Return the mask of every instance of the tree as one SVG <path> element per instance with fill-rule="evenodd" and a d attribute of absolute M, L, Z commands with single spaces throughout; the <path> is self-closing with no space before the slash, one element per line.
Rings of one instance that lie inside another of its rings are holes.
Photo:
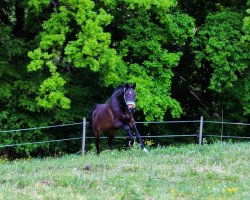
<path fill-rule="evenodd" d="M 88 87 L 78 89 L 82 86 L 86 78 L 81 78 L 82 82 L 76 86 L 76 82 L 71 81 L 68 86 L 71 86 L 71 92 L 70 97 L 78 102 L 72 103 L 72 112 L 62 109 L 57 108 L 46 110 L 37 104 L 36 98 L 39 94 L 39 87 L 47 76 L 47 71 L 44 70 L 39 73 L 27 73 L 27 66 L 30 61 L 27 55 L 29 51 L 37 47 L 40 37 L 36 37 L 41 30 L 42 26 L 42 22 L 48 18 L 53 10 L 50 5 L 46 10 L 42 10 L 41 16 L 33 10 L 29 8 L 27 1 L 1 1 L 0 18 L 0 46 L 1 50 L 0 55 L 0 124 L 0 130 L 7 130 L 31 127 L 44 126 L 58 124 L 65 122 L 72 122 L 87 115 L 90 107 L 82 108 L 86 103 L 77 99 L 87 99 L 90 105 L 94 103 L 90 99 L 96 94 Z M 0 144 L 6 144 L 20 143 L 46 140 L 58 137 L 47 131 L 33 131 L 31 132 L 24 132 L 0 133 Z M 49 147 L 55 144 L 45 144 L 37 146 L 20 146 L 13 149 L 6 149 L 9 155 L 16 153 L 20 155 L 28 155 L 41 150 L 48 152 Z M 76 78 L 75 74 L 71 77 Z M 75 94 L 77 89 L 79 93 Z M 63 137 L 61 132 L 60 137 Z M 0 149 L 1 154 L 3 149 Z"/>
<path fill-rule="evenodd" d="M 209 14 L 206 19 L 206 23 L 202 26 L 201 26 L 197 36 L 192 44 L 195 49 L 197 70 L 202 71 L 204 76 L 200 77 L 203 86 L 202 91 L 207 93 L 211 93 L 210 97 L 210 101 L 214 103 L 214 107 L 217 113 L 221 111 L 217 109 L 226 109 L 227 113 L 231 113 L 235 115 L 235 112 L 244 114 L 243 109 L 247 107 L 244 104 L 244 98 L 248 98 L 249 94 L 244 92 L 247 90 L 247 80 L 249 76 L 248 65 L 248 56 L 245 44 L 242 40 L 243 33 L 241 28 L 243 16 L 240 12 L 226 9 L 219 12 Z M 247 95 L 238 95 L 244 93 Z M 229 103 L 232 99 L 233 103 Z M 203 84 L 207 83 L 207 85 Z"/>
<path fill-rule="evenodd" d="M 249 61 L 249 57 L 248 55 L 247 66 L 248 64 L 248 69 L 247 69 L 244 77 L 239 85 L 240 89 L 238 95 L 242 97 L 242 104 L 244 109 L 244 113 L 249 115 L 250 113 L 250 76 Z M 249 54 L 250 50 L 250 7 L 250 1 L 248 0 L 247 3 L 248 8 L 246 11 L 247 15 L 243 20 L 243 25 L 242 29 L 245 34 L 242 36 L 241 40 L 243 44 L 244 47 Z"/>
<path fill-rule="evenodd" d="M 208 67 L 208 64 L 212 69 L 212 74 L 209 85 L 210 89 L 220 92 L 226 88 L 232 88 L 234 83 L 238 80 L 238 76 L 244 73 L 244 70 L 248 67 L 245 61 L 247 57 L 246 53 L 242 47 L 241 38 L 242 34 L 241 27 L 243 16 L 236 12 L 226 10 L 224 11 L 213 14 L 209 14 L 204 25 L 200 29 L 198 35 L 192 44 L 197 48 L 196 58 L 196 62 L 198 67 Z"/>
<path fill-rule="evenodd" d="M 140 120 L 160 120 L 171 117 L 196 118 L 202 114 L 210 118 L 212 114 L 218 117 L 222 109 L 227 113 L 227 118 L 246 122 L 249 118 L 249 55 L 249 13 L 243 0 L 208 2 L 197 0 L 190 2 L 173 0 L 169 1 L 159 0 L 147 0 L 143 1 L 129 0 L 105 0 L 99 1 L 87 0 L 83 1 L 69 0 L 25 0 L 21 1 L 13 0 L 3 0 L 0 4 L 0 49 L 0 123 L 1 129 L 14 129 L 77 121 L 88 114 L 94 104 L 106 101 L 116 86 L 126 82 L 137 82 L 138 113 Z M 27 132 L 24 136 L 19 133 L 13 134 L 1 134 L 0 143 L 8 144 L 17 142 L 36 141 L 55 139 L 73 134 L 66 131 L 40 132 Z M 27 147 L 16 149 L 20 152 L 31 153 L 39 149 L 38 145 L 33 148 Z M 45 145 L 40 149 L 44 151 L 48 150 L 49 145 Z M 60 149 L 67 147 L 60 145 Z"/>
<path fill-rule="evenodd" d="M 30 71 L 47 68 L 51 75 L 41 85 L 38 100 L 40 106 L 50 109 L 58 106 L 66 109 L 70 107 L 70 100 L 67 96 L 64 86 L 66 83 L 62 73 L 59 73 L 60 68 L 55 61 L 62 58 L 77 68 L 86 68 L 92 71 L 100 73 L 101 84 L 105 86 L 115 86 L 124 82 L 136 82 L 138 86 L 138 107 L 143 110 L 147 120 L 162 119 L 167 109 L 170 109 L 173 117 L 178 117 L 181 113 L 181 108 L 178 102 L 172 98 L 170 92 L 173 67 L 177 66 L 182 52 L 182 48 L 188 38 L 193 36 L 194 21 L 190 17 L 175 10 L 177 3 L 176 1 L 149 1 L 145 2 L 129 1 L 104 1 L 99 4 L 89 0 L 77 2 L 73 1 L 60 1 L 59 6 L 51 16 L 44 24 L 38 49 L 28 53 L 32 60 L 28 67 Z M 38 7 L 44 6 L 44 2 L 40 2 L 30 1 L 33 6 Z M 119 38 L 113 34 L 120 33 Z M 111 27 L 116 27 L 112 30 L 108 29 Z"/>

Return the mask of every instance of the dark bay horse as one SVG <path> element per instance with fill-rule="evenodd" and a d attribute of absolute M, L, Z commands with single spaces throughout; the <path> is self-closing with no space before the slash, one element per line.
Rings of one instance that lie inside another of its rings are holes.
<path fill-rule="evenodd" d="M 135 111 L 136 105 L 136 97 L 135 90 L 136 84 L 125 84 L 116 88 L 108 102 L 109 103 L 103 104 L 97 104 L 92 111 L 91 114 L 90 126 L 95 137 L 95 141 L 97 153 L 98 155 L 100 152 L 100 136 L 103 131 L 109 132 L 108 139 L 108 144 L 111 150 L 112 148 L 112 142 L 115 136 L 115 134 L 118 129 L 122 129 L 126 131 L 129 137 L 129 147 L 134 141 L 134 136 L 132 132 L 133 129 L 139 142 L 142 149 L 147 152 L 145 146 L 137 129 L 133 115 Z"/>

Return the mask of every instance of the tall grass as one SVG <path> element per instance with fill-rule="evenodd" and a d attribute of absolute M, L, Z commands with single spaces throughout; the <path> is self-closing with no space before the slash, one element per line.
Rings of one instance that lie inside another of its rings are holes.
<path fill-rule="evenodd" d="M 194 145 L 187 145 L 179 147 L 172 147 L 151 149 L 149 154 L 147 154 L 136 147 L 128 151 L 107 151 L 103 152 L 98 156 L 91 152 L 84 156 L 69 155 L 59 158 L 35 159 L 8 161 L 2 159 L 0 163 L 0 199 L 8 200 L 9 199 L 27 200 L 32 199 L 99 199 L 103 200 L 108 199 L 196 199 L 250 199 L 250 143 L 217 143 L 210 145 L 205 145 L 201 147 Z"/>

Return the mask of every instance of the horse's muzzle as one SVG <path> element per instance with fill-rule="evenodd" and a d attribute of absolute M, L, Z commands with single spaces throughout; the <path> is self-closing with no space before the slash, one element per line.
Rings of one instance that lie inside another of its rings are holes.
<path fill-rule="evenodd" d="M 127 106 L 129 113 L 134 113 L 135 111 L 136 106 L 135 103 L 133 104 L 127 104 Z"/>

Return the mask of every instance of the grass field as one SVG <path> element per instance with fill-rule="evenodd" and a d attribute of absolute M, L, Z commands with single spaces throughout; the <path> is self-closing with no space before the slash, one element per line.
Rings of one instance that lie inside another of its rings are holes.
<path fill-rule="evenodd" d="M 129 151 L 108 151 L 102 152 L 100 156 L 96 156 L 94 152 L 88 154 L 83 157 L 74 155 L 70 155 L 59 158 L 33 159 L 18 160 L 9 162 L 3 159 L 0 162 L 0 199 L 9 200 L 50 199 L 100 199 L 104 200 L 115 199 L 146 199 L 150 200 L 155 199 L 219 199 L 250 199 L 250 143 L 215 143 L 217 144 L 205 145 L 200 148 L 196 145 L 185 145 L 178 147 L 172 147 L 151 149 L 149 154 L 147 154 L 136 147 Z"/>

